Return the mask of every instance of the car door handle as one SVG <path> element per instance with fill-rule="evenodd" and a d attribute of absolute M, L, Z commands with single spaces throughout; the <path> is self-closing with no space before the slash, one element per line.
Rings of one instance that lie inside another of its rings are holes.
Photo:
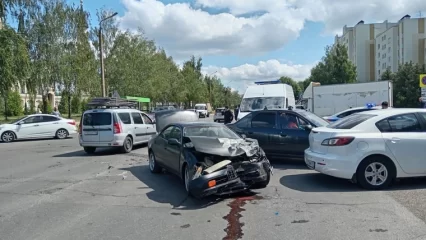
<path fill-rule="evenodd" d="M 39 126 L 37 123 L 36 125 L 32 125 L 35 126 Z"/>
<path fill-rule="evenodd" d="M 391 141 L 393 143 L 395 143 L 401 140 L 402 139 L 396 138 L 392 138 Z"/>
<path fill-rule="evenodd" d="M 60 124 L 58 122 L 54 122 L 56 123 L 52 123 L 55 124 Z"/>
<path fill-rule="evenodd" d="M 288 135 L 286 134 L 281 133 L 280 136 L 282 137 L 286 137 Z"/>
<path fill-rule="evenodd" d="M 139 127 L 134 127 L 134 129 L 137 129 Z"/>

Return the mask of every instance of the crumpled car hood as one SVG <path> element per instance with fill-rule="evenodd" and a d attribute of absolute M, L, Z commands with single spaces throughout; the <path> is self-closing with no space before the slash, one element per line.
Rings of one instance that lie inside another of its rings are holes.
<path fill-rule="evenodd" d="M 188 137 L 191 141 L 192 144 L 196 151 L 209 154 L 223 156 L 227 156 L 231 157 L 240 155 L 245 154 L 249 157 L 253 156 L 255 154 L 259 151 L 259 145 L 257 140 L 248 138 L 244 139 L 215 138 L 211 137 L 198 137 Z"/>

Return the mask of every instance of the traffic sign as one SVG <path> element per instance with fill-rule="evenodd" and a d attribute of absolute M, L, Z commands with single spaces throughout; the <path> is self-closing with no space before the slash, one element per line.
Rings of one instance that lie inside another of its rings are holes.
<path fill-rule="evenodd" d="M 420 74 L 419 79 L 419 84 L 421 88 L 425 88 L 426 86 L 426 74 Z"/>

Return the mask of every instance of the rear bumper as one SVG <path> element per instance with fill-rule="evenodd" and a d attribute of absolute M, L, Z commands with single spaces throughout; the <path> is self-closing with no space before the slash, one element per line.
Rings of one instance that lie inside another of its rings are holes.
<path fill-rule="evenodd" d="M 264 160 L 256 163 L 245 163 L 236 169 L 230 165 L 226 168 L 207 175 L 203 175 L 191 181 L 189 188 L 192 195 L 196 197 L 201 198 L 213 195 L 225 195 L 239 192 L 247 190 L 253 185 L 257 183 L 268 181 L 271 175 L 272 168 L 268 160 Z M 208 181 L 216 180 L 217 184 L 213 187 L 208 188 Z"/>
<path fill-rule="evenodd" d="M 216 116 L 215 114 L 214 119 L 215 120 L 222 120 L 220 121 L 224 120 L 224 116 Z"/>
<path fill-rule="evenodd" d="M 331 176 L 339 178 L 347 179 L 351 179 L 356 171 L 358 161 L 354 157 L 348 156 L 338 156 L 330 154 L 321 154 L 312 152 L 309 148 L 305 150 L 305 155 L 304 159 L 306 164 L 309 168 L 321 173 Z M 312 167 L 312 161 L 315 164 Z"/>
<path fill-rule="evenodd" d="M 97 141 L 85 141 L 83 140 L 81 135 L 79 135 L 79 143 L 81 147 L 119 147 L 123 146 L 124 142 L 124 140 L 127 135 L 115 135 L 112 141 L 105 142 Z"/>

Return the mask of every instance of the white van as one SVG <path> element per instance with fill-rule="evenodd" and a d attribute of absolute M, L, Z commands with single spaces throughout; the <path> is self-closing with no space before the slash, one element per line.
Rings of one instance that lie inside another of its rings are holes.
<path fill-rule="evenodd" d="M 203 103 L 198 103 L 197 105 L 196 103 L 194 107 L 196 111 L 200 118 L 201 117 L 209 117 L 209 114 L 207 104 Z"/>
<path fill-rule="evenodd" d="M 131 151 L 134 145 L 146 143 L 150 140 L 152 136 L 156 134 L 156 124 L 144 113 L 135 109 L 115 109 L 107 108 L 105 109 L 94 109 L 85 111 L 82 116 L 79 128 L 79 142 L 81 147 L 83 147 L 85 152 L 90 154 L 94 153 L 97 148 L 112 147 L 116 147 L 120 148 L 122 152 L 127 153 Z"/>
<path fill-rule="evenodd" d="M 279 81 L 272 82 L 259 82 L 254 85 L 249 86 L 246 91 L 241 102 L 238 117 L 239 120 L 251 112 L 255 111 L 264 110 L 265 108 L 269 110 L 274 109 L 288 109 L 288 107 L 295 108 L 295 99 L 293 89 L 291 85 L 279 83 Z"/>

